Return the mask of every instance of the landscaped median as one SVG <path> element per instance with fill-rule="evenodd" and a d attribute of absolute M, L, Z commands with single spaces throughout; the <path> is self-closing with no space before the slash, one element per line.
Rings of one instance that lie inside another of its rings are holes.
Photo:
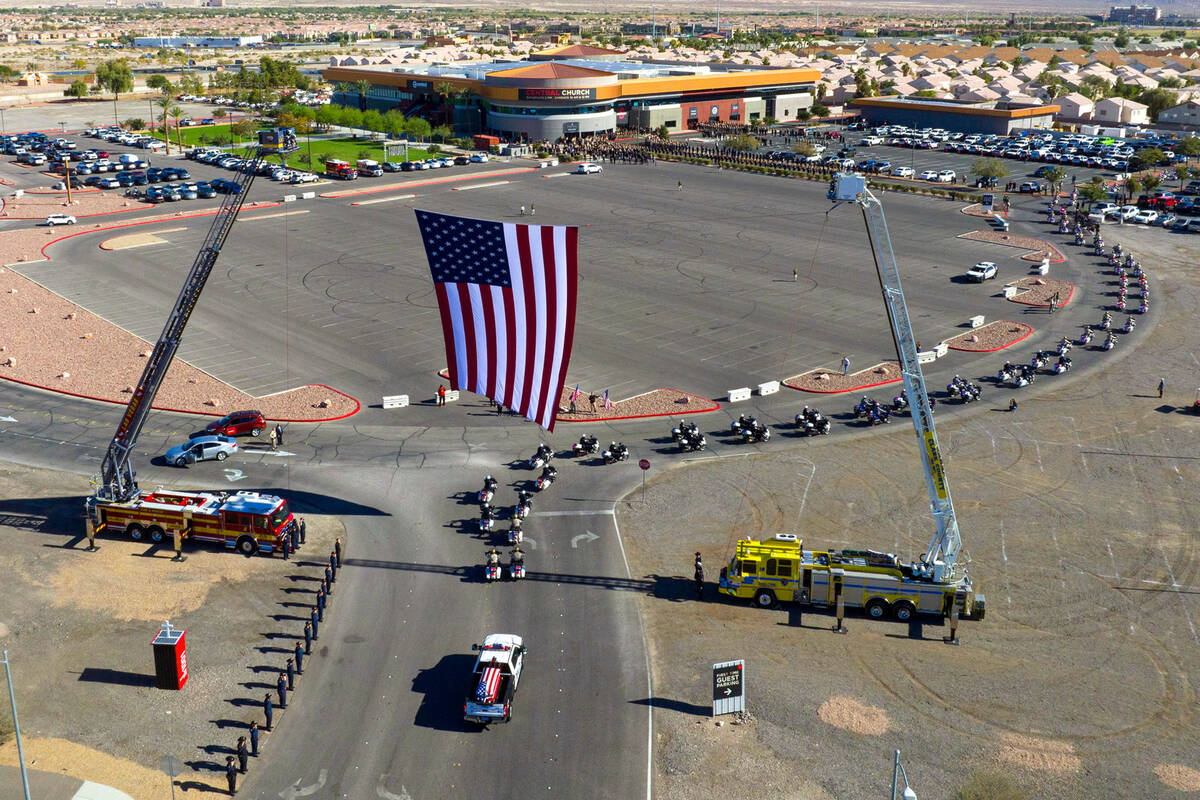
<path fill-rule="evenodd" d="M 873 388 L 902 381 L 902 377 L 899 363 L 895 361 L 886 361 L 857 372 L 844 375 L 839 372 L 822 368 L 816 369 L 785 379 L 782 384 L 797 390 L 818 393 L 842 393 Z"/>

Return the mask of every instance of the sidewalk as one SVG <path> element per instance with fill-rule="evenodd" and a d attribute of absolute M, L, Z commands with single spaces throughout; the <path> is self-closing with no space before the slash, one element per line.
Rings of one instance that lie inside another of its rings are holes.
<path fill-rule="evenodd" d="M 27 769 L 30 786 L 30 795 L 38 800 L 134 800 L 125 793 L 107 786 L 58 774 Z M 20 772 L 18 767 L 0 766 L 0 800 L 23 800 L 24 794 Z M 168 778 L 163 774 L 164 785 Z"/>

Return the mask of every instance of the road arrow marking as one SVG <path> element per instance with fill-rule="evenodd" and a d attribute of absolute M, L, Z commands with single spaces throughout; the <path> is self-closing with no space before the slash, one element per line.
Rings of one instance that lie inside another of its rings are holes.
<path fill-rule="evenodd" d="M 239 480 L 244 480 L 247 476 L 240 470 L 232 468 L 225 468 L 224 471 L 226 479 L 231 482 L 235 482 Z"/>
<path fill-rule="evenodd" d="M 402 785 L 400 794 L 393 793 L 384 788 L 383 784 L 387 782 L 389 774 L 384 773 L 380 779 L 380 784 L 377 788 L 377 795 L 385 800 L 412 800 L 412 796 L 407 791 L 406 787 Z"/>
<path fill-rule="evenodd" d="M 528 544 L 531 550 L 537 550 L 537 541 L 530 537 L 523 536 L 523 543 Z"/>
<path fill-rule="evenodd" d="M 269 450 L 262 451 L 251 451 L 256 452 L 262 455 L 271 456 L 292 456 L 297 454 L 287 451 L 277 450 L 273 451 Z"/>
<path fill-rule="evenodd" d="M 0 416 L 0 422 L 16 422 L 16 419 L 10 416 Z"/>
<path fill-rule="evenodd" d="M 314 794 L 325 785 L 327 778 L 327 771 L 324 769 L 320 769 L 317 783 L 302 787 L 298 778 L 295 783 L 279 793 L 279 796 L 285 800 L 293 800 L 297 797 L 308 796 Z"/>
<path fill-rule="evenodd" d="M 582 540 L 589 542 L 601 538 L 589 530 L 583 534 L 572 537 L 571 542 L 572 548 L 578 548 L 579 541 Z"/>

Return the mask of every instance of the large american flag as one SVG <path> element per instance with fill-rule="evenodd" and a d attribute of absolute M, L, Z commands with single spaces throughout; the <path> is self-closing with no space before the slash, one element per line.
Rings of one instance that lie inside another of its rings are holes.
<path fill-rule="evenodd" d="M 578 228 L 502 223 L 417 210 L 416 214 L 436 290 L 444 333 L 451 388 L 471 391 L 503 404 L 552 432 L 571 353 L 576 312 Z"/>

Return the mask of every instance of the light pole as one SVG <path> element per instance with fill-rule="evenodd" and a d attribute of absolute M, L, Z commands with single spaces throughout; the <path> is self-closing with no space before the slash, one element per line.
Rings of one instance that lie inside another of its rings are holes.
<path fill-rule="evenodd" d="M 897 800 L 898 778 L 903 776 L 904 782 L 904 788 L 900 797 L 904 800 L 917 800 L 917 795 L 909 786 L 906 774 L 900 760 L 900 752 L 898 749 L 894 751 L 894 762 L 893 777 L 891 795 L 891 800 Z"/>
<path fill-rule="evenodd" d="M 5 108 L 0 106 L 0 134 L 4 133 L 6 129 L 6 126 L 4 122 L 4 114 Z"/>
<path fill-rule="evenodd" d="M 23 749 L 14 691 L 12 681 L 10 664 L 6 649 L 4 649 L 2 662 L 5 666 L 16 740 L 25 800 L 30 800 L 29 784 L 23 754 Z"/>

